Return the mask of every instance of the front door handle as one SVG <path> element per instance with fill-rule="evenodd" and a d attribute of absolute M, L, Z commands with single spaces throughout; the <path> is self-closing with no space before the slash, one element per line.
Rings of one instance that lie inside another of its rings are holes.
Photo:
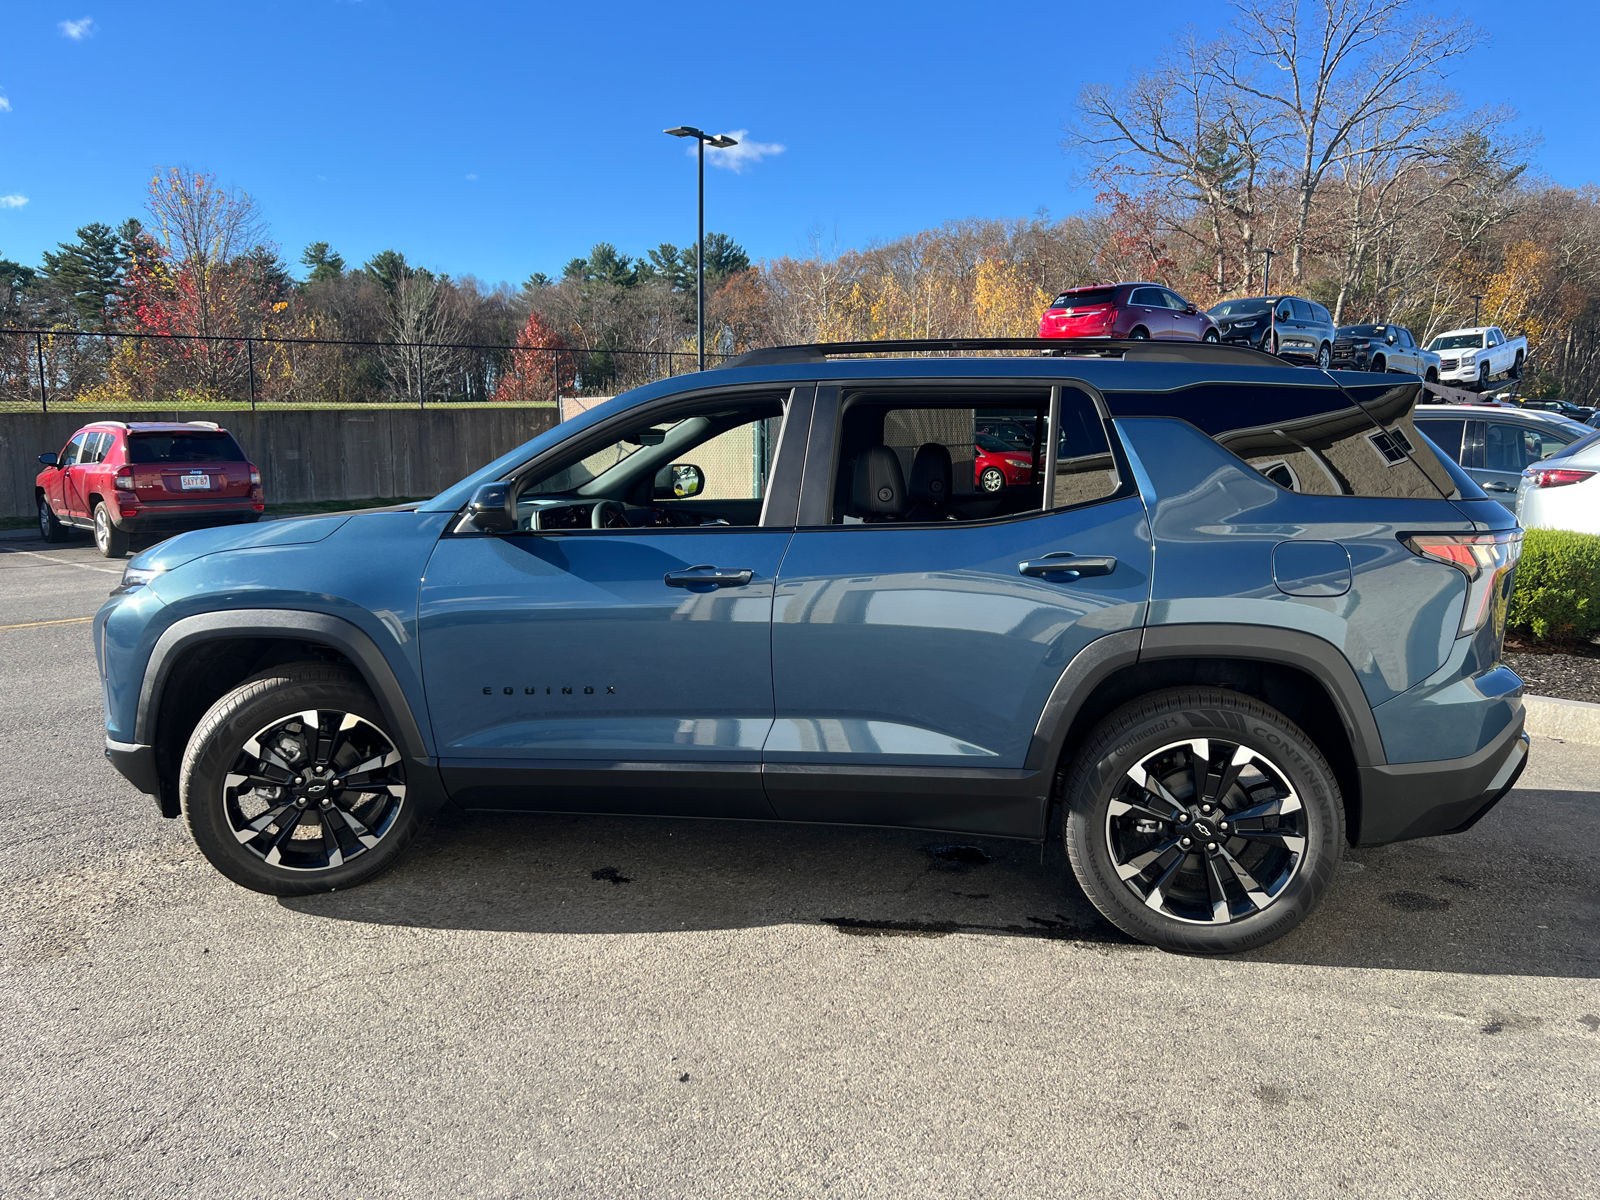
<path fill-rule="evenodd" d="M 1484 491 L 1510 493 L 1516 492 L 1517 488 L 1508 484 L 1496 482 L 1492 482 L 1484 485 Z"/>
<path fill-rule="evenodd" d="M 700 586 L 721 587 L 749 585 L 753 577 L 752 569 L 728 569 L 707 565 L 697 565 L 681 571 L 665 573 L 664 580 L 668 586 L 689 588 Z"/>
<path fill-rule="evenodd" d="M 1056 578 L 1069 580 L 1087 576 L 1109 575 L 1118 564 L 1114 556 L 1093 556 L 1051 555 L 1037 560 L 1027 560 L 1018 564 L 1019 574 L 1039 578 Z"/>

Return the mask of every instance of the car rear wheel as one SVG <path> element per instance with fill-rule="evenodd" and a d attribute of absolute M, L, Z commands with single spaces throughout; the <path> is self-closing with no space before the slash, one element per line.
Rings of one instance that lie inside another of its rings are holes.
<path fill-rule="evenodd" d="M 116 527 L 111 519 L 107 504 L 102 501 L 95 504 L 93 516 L 93 532 L 95 545 L 101 555 L 108 558 L 119 558 L 125 556 L 128 550 L 130 538 L 128 533 Z"/>
<path fill-rule="evenodd" d="M 1150 336 L 1147 330 L 1142 327 L 1137 327 L 1129 334 L 1130 340 L 1149 340 Z"/>
<path fill-rule="evenodd" d="M 57 543 L 65 541 L 67 537 L 66 527 L 57 519 L 46 498 L 41 497 L 39 501 L 39 524 L 41 536 L 47 543 Z"/>
<path fill-rule="evenodd" d="M 393 863 L 421 828 L 416 803 L 408 794 L 404 760 L 372 696 L 349 668 L 304 662 L 274 669 L 233 689 L 206 713 L 190 738 L 182 764 L 179 788 L 184 817 L 199 849 L 218 871 L 247 888 L 278 896 L 305 895 L 353 886 L 373 877 Z"/>
<path fill-rule="evenodd" d="M 1251 949 L 1281 937 L 1305 918 L 1326 891 L 1343 853 L 1343 806 L 1335 775 L 1316 745 L 1282 713 L 1245 695 L 1221 689 L 1179 688 L 1149 694 L 1112 713 L 1089 736 L 1074 758 L 1064 791 L 1064 839 L 1074 874 L 1093 904 L 1112 923 L 1142 941 L 1180 953 L 1228 953 Z"/>
<path fill-rule="evenodd" d="M 997 493 L 1003 490 L 1006 484 L 1005 474 L 998 468 L 992 466 L 984 468 L 979 477 L 979 486 L 982 491 L 989 494 Z"/>

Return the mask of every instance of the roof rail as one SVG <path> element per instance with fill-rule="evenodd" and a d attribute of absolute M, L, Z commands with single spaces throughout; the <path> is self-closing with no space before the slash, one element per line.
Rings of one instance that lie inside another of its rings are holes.
<path fill-rule="evenodd" d="M 1092 338 L 1027 338 L 911 339 L 804 344 L 755 349 L 718 364 L 718 368 L 824 363 L 832 356 L 909 354 L 929 352 L 1036 351 L 1042 356 L 1119 358 L 1125 361 L 1158 361 L 1204 363 L 1255 363 L 1259 365 L 1286 365 L 1283 359 L 1249 347 L 1216 343 Z"/>
<path fill-rule="evenodd" d="M 214 430 L 220 430 L 220 426 L 216 422 L 201 420 L 191 420 L 186 423 L 192 426 Z"/>

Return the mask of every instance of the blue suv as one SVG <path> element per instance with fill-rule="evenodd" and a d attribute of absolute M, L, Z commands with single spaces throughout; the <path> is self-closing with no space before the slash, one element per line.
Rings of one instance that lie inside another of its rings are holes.
<path fill-rule="evenodd" d="M 183 534 L 138 556 L 95 621 L 110 761 L 170 817 L 183 816 L 207 859 L 238 884 L 281 896 L 350 887 L 389 866 L 438 808 L 643 814 L 915 827 L 1043 842 L 1056 805 L 1075 877 L 1102 914 L 1132 936 L 1180 952 L 1234 952 L 1276 939 L 1304 918 L 1331 883 L 1344 848 L 1466 830 L 1512 786 L 1527 760 L 1520 679 L 1501 662 L 1502 633 L 1521 531 L 1413 422 L 1419 379 L 1299 369 L 1247 347 L 1026 340 L 805 346 L 754 351 L 714 371 L 649 384 L 555 427 L 429 501 L 396 510 Z M 976 480 L 979 430 L 1003 423 L 1025 430 L 1014 475 L 996 492 Z"/>

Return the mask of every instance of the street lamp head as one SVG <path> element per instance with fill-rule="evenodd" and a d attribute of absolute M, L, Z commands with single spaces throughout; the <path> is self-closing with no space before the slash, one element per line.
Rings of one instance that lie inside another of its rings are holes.
<path fill-rule="evenodd" d="M 663 130 L 666 134 L 677 137 L 689 137 L 704 138 L 707 136 L 702 131 L 693 127 L 683 126 Z"/>
<path fill-rule="evenodd" d="M 727 148 L 735 146 L 738 144 L 737 140 L 726 135 L 717 135 L 706 139 L 708 145 L 717 148 Z"/>

